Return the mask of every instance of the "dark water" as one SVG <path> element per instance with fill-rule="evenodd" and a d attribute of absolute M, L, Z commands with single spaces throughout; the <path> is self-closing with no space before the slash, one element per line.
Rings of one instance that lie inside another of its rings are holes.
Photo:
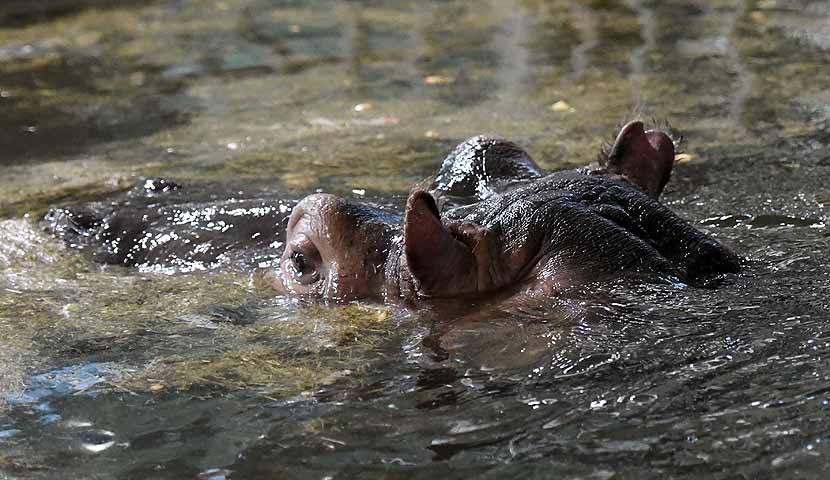
<path fill-rule="evenodd" d="M 65 0 L 26 2 L 12 0 L 0 4 L 0 394 L 0 478 L 826 478 L 830 473 L 830 230 L 830 190 L 830 7 L 819 1 L 604 2 L 551 1 L 427 2 L 283 2 L 259 0 L 120 2 Z M 564 168 L 589 162 L 619 122 L 636 116 L 668 121 L 688 139 L 663 200 L 693 223 L 731 245 L 747 259 L 745 271 L 714 290 L 663 283 L 592 285 L 566 298 L 520 308 L 496 304 L 450 304 L 416 312 L 374 305 L 305 305 L 271 296 L 255 274 L 239 269 L 176 275 L 101 267 L 40 232 L 33 221 L 49 206 L 109 198 L 147 177 L 164 175 L 185 183 L 244 185 L 261 193 L 324 190 L 348 196 L 398 198 L 432 173 L 452 146 L 475 133 L 498 133 L 524 146 L 546 169 Z"/>

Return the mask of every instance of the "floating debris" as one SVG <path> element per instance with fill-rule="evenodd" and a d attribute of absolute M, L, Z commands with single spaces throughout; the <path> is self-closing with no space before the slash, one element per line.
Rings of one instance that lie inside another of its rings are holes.
<path fill-rule="evenodd" d="M 450 84 L 454 82 L 456 79 L 450 76 L 438 75 L 429 75 L 423 78 L 424 82 L 428 85 L 439 85 Z"/>
<path fill-rule="evenodd" d="M 573 112 L 576 110 L 571 107 L 568 103 L 563 100 L 559 100 L 551 105 L 550 109 L 555 112 Z"/>

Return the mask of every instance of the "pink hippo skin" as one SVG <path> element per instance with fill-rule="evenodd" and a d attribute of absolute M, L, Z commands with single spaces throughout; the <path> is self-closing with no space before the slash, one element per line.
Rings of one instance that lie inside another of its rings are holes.
<path fill-rule="evenodd" d="M 429 190 L 414 190 L 408 197 L 403 218 L 329 194 L 314 194 L 297 203 L 287 223 L 285 247 L 274 282 L 276 289 L 287 294 L 341 301 L 373 297 L 387 302 L 515 292 L 524 296 L 551 295 L 582 283 L 631 273 L 669 276 L 689 283 L 739 270 L 739 258 L 722 244 L 691 226 L 657 200 L 670 176 L 674 159 L 674 142 L 666 133 L 654 130 L 645 131 L 642 122 L 635 121 L 623 126 L 610 150 L 600 158 L 600 164 L 573 170 L 544 174 L 526 152 L 509 141 L 479 136 L 463 142 L 447 157 Z"/>

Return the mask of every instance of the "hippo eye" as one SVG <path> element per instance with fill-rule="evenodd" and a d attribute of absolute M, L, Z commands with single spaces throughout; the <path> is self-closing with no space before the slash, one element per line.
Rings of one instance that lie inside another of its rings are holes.
<path fill-rule="evenodd" d="M 320 275 L 315 265 L 315 260 L 319 255 L 310 255 L 299 250 L 294 250 L 290 256 L 290 267 L 289 269 L 294 280 L 303 285 L 308 285 L 316 282 L 320 279 Z"/>
<path fill-rule="evenodd" d="M 293 263 L 295 268 L 299 273 L 303 273 L 306 267 L 305 258 L 304 254 L 301 252 L 292 252 L 291 259 Z"/>

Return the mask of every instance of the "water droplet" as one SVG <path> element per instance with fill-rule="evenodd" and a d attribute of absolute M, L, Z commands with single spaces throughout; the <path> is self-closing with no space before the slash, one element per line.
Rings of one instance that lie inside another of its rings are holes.
<path fill-rule="evenodd" d="M 87 421 L 76 420 L 72 419 L 74 420 L 69 420 L 66 422 L 66 426 L 70 428 L 83 428 L 92 426 L 92 423 Z"/>
<path fill-rule="evenodd" d="M 199 473 L 197 477 L 200 480 L 226 480 L 227 476 L 232 472 L 230 470 L 217 468 L 210 468 Z"/>
<path fill-rule="evenodd" d="M 646 405 L 655 402 L 658 398 L 658 396 L 653 394 L 639 394 L 635 395 L 632 395 L 629 399 L 630 402 L 638 405 Z"/>
<path fill-rule="evenodd" d="M 99 453 L 111 447 L 115 444 L 115 435 L 113 432 L 105 430 L 89 430 L 79 434 L 79 437 L 81 448 L 92 453 Z"/>
<path fill-rule="evenodd" d="M 603 399 L 591 402 L 590 407 L 592 409 L 600 409 L 604 407 L 607 403 L 607 401 Z"/>

